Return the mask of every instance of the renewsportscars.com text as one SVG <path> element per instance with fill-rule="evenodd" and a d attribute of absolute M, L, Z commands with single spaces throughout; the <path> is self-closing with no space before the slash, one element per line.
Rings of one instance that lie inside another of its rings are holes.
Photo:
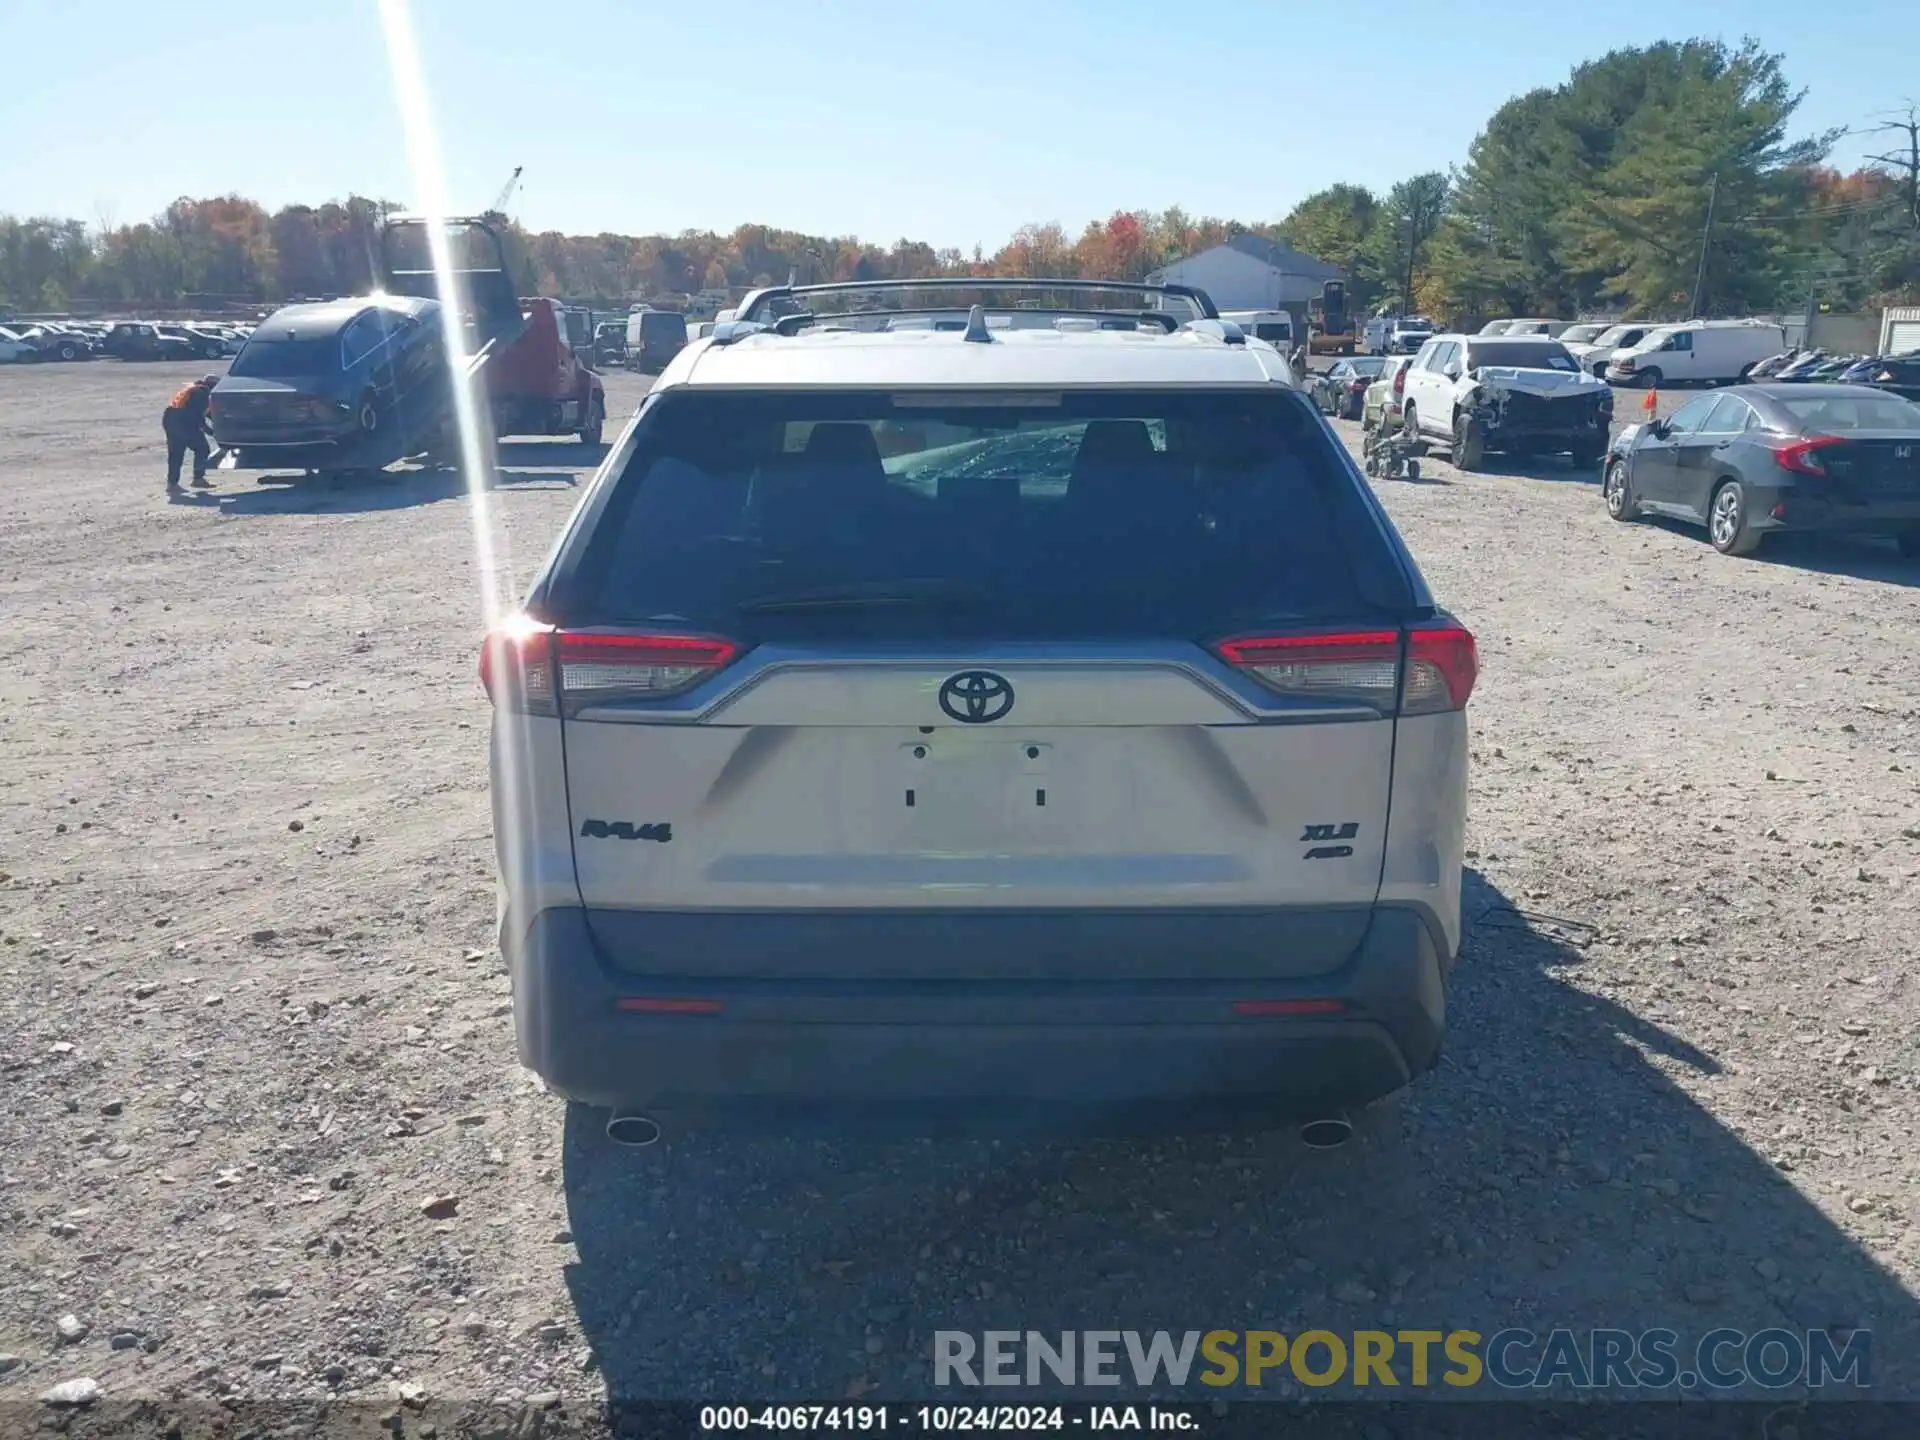
<path fill-rule="evenodd" d="M 1507 1389 L 1550 1390 L 1847 1386 L 1863 1390 L 1871 1385 L 1871 1334 L 1866 1331 L 1713 1329 L 1686 1345 L 1676 1330 L 1554 1329 L 1543 1334 L 1516 1328 L 1485 1334 L 1472 1330 L 1240 1331 L 934 1332 L 934 1381 L 939 1386 L 1157 1386 L 1259 1387 L 1286 1379 L 1308 1386 L 1399 1388 L 1496 1386 Z"/>

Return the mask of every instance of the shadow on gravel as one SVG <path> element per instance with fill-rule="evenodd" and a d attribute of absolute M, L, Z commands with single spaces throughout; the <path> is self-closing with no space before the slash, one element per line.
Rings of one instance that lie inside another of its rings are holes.
<path fill-rule="evenodd" d="M 1769 536 L 1758 549 L 1743 557 L 1725 557 L 1727 563 L 1774 564 L 1820 573 L 1838 575 L 1912 587 L 1920 586 L 1920 558 L 1911 559 L 1900 555 L 1892 539 L 1874 535 L 1783 533 Z M 1705 527 L 1666 517 L 1642 515 L 1634 523 L 1654 527 L 1682 540 L 1705 547 L 1709 544 Z"/>
<path fill-rule="evenodd" d="M 1478 474 L 1598 486 L 1601 478 L 1599 464 L 1574 466 L 1568 456 L 1541 456 L 1525 457 L 1495 453 L 1484 456 Z"/>
<path fill-rule="evenodd" d="M 1434 468 L 1436 461 L 1431 457 L 1420 457 L 1417 463 L 1421 466 L 1419 475 L 1412 477 L 1401 475 L 1386 475 L 1373 477 L 1371 482 L 1376 485 L 1393 484 L 1412 484 L 1426 486 L 1451 486 L 1454 481 L 1437 473 Z"/>
<path fill-rule="evenodd" d="M 467 483 L 458 471 L 446 469 L 377 472 L 363 477 L 322 479 L 293 475 L 261 476 L 253 488 L 206 492 L 207 499 L 217 502 L 223 513 L 233 515 L 359 513 L 392 510 L 467 498 Z M 561 470 L 501 470 L 496 471 L 494 488 L 571 488 L 579 477 Z"/>
<path fill-rule="evenodd" d="M 1901 556 L 1892 540 L 1874 536 L 1782 535 L 1770 537 L 1760 548 L 1744 559 L 1814 571 L 1912 587 L 1920 585 L 1920 560 Z"/>
<path fill-rule="evenodd" d="M 1871 1329 L 1872 1394 L 1912 1398 L 1917 1301 L 1793 1188 L 1786 1176 L 1677 1087 L 1676 1071 L 1714 1087 L 1754 1084 L 1641 1015 L 1568 983 L 1585 960 L 1579 921 L 1524 914 L 1473 873 L 1467 879 L 1468 942 L 1458 969 L 1449 1057 L 1402 1102 L 1362 1117 L 1354 1140 L 1338 1151 L 1308 1152 L 1292 1135 L 1098 1143 L 817 1141 L 670 1136 L 653 1150 L 620 1151 L 602 1138 L 603 1114 L 573 1106 L 565 1125 L 564 1178 L 578 1260 L 567 1273 L 573 1303 L 610 1398 L 1017 1401 L 1065 1391 L 934 1389 L 930 1367 L 934 1329 L 1076 1330 L 1431 1329 L 1672 1328 L 1682 1371 L 1713 1327 Z M 1416 1399 L 1405 1349 L 1394 1359 L 1400 1390 L 1330 1388 L 1319 1396 Z M 1279 1397 L 1275 1371 L 1264 1389 L 1221 1391 L 1198 1385 L 1199 1360 L 1184 1398 Z M 1077 1398 L 1142 1400 L 1132 1383 Z M 1472 1396 L 1514 1398 L 1486 1382 Z"/>
<path fill-rule="evenodd" d="M 611 448 L 607 443 L 589 445 L 569 437 L 556 437 L 548 440 L 504 441 L 497 444 L 496 459 L 498 466 L 551 467 L 574 469 L 592 469 L 599 465 Z"/>

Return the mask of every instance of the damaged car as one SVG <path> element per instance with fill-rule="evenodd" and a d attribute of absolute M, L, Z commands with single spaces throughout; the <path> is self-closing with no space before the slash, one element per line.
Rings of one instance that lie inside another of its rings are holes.
<path fill-rule="evenodd" d="M 1496 451 L 1521 458 L 1551 453 L 1566 453 L 1577 468 L 1593 467 L 1606 448 L 1614 404 L 1609 385 L 1584 370 L 1561 342 L 1544 336 L 1514 337 L 1449 334 L 1433 336 L 1418 351 L 1406 374 L 1400 420 L 1409 440 L 1436 440 L 1450 445 L 1455 467 L 1469 471 L 1479 468 L 1486 453 Z"/>

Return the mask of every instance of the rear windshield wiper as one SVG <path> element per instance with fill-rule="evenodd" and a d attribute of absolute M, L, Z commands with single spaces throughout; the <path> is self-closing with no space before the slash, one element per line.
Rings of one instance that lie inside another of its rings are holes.
<path fill-rule="evenodd" d="M 990 603 L 986 593 L 974 587 L 946 581 L 907 581 L 826 587 L 767 595 L 743 602 L 737 608 L 742 615 L 841 609 L 929 608 L 975 609 Z"/>

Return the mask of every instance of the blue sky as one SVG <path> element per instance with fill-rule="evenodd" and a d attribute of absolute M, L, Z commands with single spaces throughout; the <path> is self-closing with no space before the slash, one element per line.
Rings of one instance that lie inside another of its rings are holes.
<path fill-rule="evenodd" d="M 529 228 L 638 233 L 761 223 L 887 242 L 902 236 L 990 251 L 1024 221 L 1059 221 L 1070 231 L 1117 208 L 1184 206 L 1190 211 L 1270 221 L 1314 189 L 1343 178 L 1375 186 L 1459 162 L 1488 113 L 1514 94 L 1563 79 L 1573 64 L 1619 46 L 1693 35 L 1758 37 L 1809 93 L 1798 118 L 1805 130 L 1862 123 L 1919 92 L 1911 0 L 1850 0 L 1840 8 L 1797 0 L 1582 4 L 1476 0 L 1301 5 L 1280 0 L 1040 0 L 955 3 L 775 0 L 668 6 L 640 0 L 412 0 L 455 208 L 485 207 L 517 164 L 526 170 L 514 213 Z M 0 212 L 74 215 L 92 222 L 143 219 L 177 196 L 241 192 L 272 206 L 360 192 L 414 203 L 374 0 L 0 0 L 0 52 L 10 57 L 0 104 Z M 1871 145 L 1849 138 L 1835 156 L 1850 163 Z"/>

